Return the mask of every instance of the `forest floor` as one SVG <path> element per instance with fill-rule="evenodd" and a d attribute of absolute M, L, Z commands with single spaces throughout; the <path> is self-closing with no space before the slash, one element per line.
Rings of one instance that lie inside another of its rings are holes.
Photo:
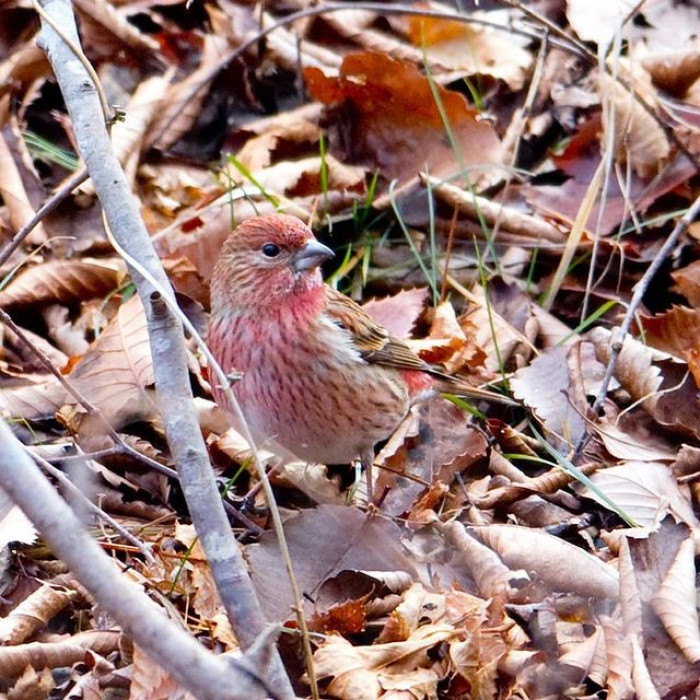
<path fill-rule="evenodd" d="M 700 651 L 695 560 L 700 490 L 700 227 L 697 223 L 700 152 L 700 10 L 695 2 L 565 0 L 403 3 L 213 0 L 74 0 L 82 50 L 97 74 L 107 105 L 120 107 L 110 135 L 145 224 L 185 314 L 205 334 L 212 268 L 231 227 L 256 214 L 284 211 L 306 220 L 337 256 L 323 269 L 328 282 L 353 298 L 433 366 L 507 400 L 437 397 L 414 407 L 398 432 L 376 451 L 373 505 L 352 466 L 285 463 L 270 475 L 300 593 L 295 594 L 254 464 L 277 465 L 275 455 L 260 448 L 255 456 L 212 399 L 207 361 L 190 337 L 188 365 L 199 425 L 265 620 L 282 626 L 279 648 L 296 694 L 349 700 L 447 698 L 698 698 Z M 130 578 L 205 648 L 222 656 L 240 649 L 187 507 L 159 409 L 146 314 L 125 262 L 105 230 L 97 180 L 81 178 L 80 125 L 70 117 L 47 57 L 37 43 L 41 17 L 27 0 L 5 0 L 0 5 L 0 407 L 26 455 L 45 470 L 113 564 L 115 578 Z M 6 497 L 0 500 L 0 690 L 7 698 L 194 697 L 122 631 L 107 603 L 56 554 L 36 527 Z M 26 225 L 46 201 L 52 205 L 30 230 Z M 62 473 L 78 486 L 77 495 L 59 483 Z"/>

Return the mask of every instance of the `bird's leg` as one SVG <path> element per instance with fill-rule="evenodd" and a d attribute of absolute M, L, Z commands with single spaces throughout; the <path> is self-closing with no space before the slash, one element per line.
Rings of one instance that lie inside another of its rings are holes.
<path fill-rule="evenodd" d="M 365 474 L 367 494 L 367 502 L 370 506 L 373 502 L 373 477 L 372 470 L 373 472 L 374 452 L 373 447 L 370 447 L 362 452 L 360 456 L 360 462 Z"/>

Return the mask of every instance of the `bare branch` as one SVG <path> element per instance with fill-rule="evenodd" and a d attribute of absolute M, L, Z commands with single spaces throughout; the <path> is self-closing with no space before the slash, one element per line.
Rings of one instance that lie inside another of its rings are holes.
<path fill-rule="evenodd" d="M 120 576 L 108 557 L 84 530 L 78 518 L 47 481 L 5 423 L 0 421 L 0 482 L 7 493 L 39 529 L 54 553 L 68 565 L 78 579 L 114 618 L 125 632 L 141 646 L 158 663 L 199 698 L 223 699 L 262 698 L 269 695 L 270 690 L 247 669 L 248 665 L 229 659 L 218 658 L 205 651 L 198 643 L 164 616 L 158 606 L 149 599 L 137 585 Z"/>
<path fill-rule="evenodd" d="M 112 149 L 96 89 L 82 62 L 43 18 L 38 43 L 47 53 L 65 100 L 81 155 L 90 174 L 109 226 L 119 244 L 148 271 L 156 286 L 130 265 L 130 270 L 147 315 L 157 393 L 166 433 L 172 454 L 177 464 L 187 503 L 219 589 L 220 596 L 243 648 L 250 647 L 264 628 L 264 619 L 244 563 L 222 506 L 195 413 L 187 366 L 183 327 L 164 302 L 154 304 L 153 300 L 164 294 L 174 303 L 174 294 L 149 237 L 122 169 Z M 40 0 L 43 10 L 70 40 L 76 48 L 80 45 L 71 5 L 68 0 Z M 269 681 L 280 697 L 293 697 L 293 692 L 277 654 L 272 659 Z M 178 659 L 179 668 L 187 667 Z M 154 305 L 159 310 L 155 318 Z"/>

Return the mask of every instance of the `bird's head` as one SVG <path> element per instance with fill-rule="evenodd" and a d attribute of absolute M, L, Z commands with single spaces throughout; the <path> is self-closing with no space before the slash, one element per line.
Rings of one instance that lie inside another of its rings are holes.
<path fill-rule="evenodd" d="M 310 228 L 297 218 L 287 215 L 275 214 L 252 218 L 240 224 L 225 242 L 212 276 L 211 288 L 213 313 L 226 309 L 251 313 L 273 304 L 278 305 L 286 299 L 299 298 L 323 286 L 320 265 L 333 256 L 333 251 L 316 240 Z"/>

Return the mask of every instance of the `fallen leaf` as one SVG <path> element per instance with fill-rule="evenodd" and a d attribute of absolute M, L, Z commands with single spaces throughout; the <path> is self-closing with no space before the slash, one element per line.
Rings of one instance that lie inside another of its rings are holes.
<path fill-rule="evenodd" d="M 327 77 L 319 68 L 307 68 L 304 73 L 308 88 L 313 97 L 327 105 L 345 105 L 347 127 L 339 126 L 338 147 L 346 154 L 341 160 L 366 163 L 373 169 L 379 169 L 385 179 L 408 179 L 426 168 L 433 174 L 443 177 L 466 165 L 488 166 L 500 163 L 502 157 L 500 143 L 492 127 L 485 121 L 479 120 L 477 111 L 468 105 L 463 97 L 429 81 L 413 64 L 396 60 L 379 53 L 368 52 L 361 54 L 349 54 L 343 60 L 339 77 Z M 445 136 L 447 127 L 442 118 L 445 113 L 454 140 L 451 144 Z M 440 99 L 440 109 L 435 102 Z"/>

